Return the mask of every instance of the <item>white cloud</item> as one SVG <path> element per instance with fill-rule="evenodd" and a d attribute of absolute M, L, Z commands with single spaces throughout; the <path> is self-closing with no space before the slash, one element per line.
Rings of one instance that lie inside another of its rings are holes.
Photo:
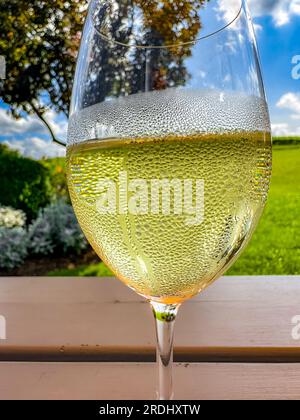
<path fill-rule="evenodd" d="M 282 110 L 278 119 L 278 116 L 272 125 L 272 129 L 273 135 L 277 136 L 300 135 L 300 93 L 287 92 L 277 101 L 276 106 L 277 108 Z M 284 122 L 282 122 L 283 116 L 284 114 Z"/>
<path fill-rule="evenodd" d="M 272 125 L 272 132 L 273 136 L 283 136 L 296 135 L 300 135 L 300 128 L 297 129 L 297 128 L 290 126 L 290 124 L 286 123 L 275 123 L 273 124 Z"/>
<path fill-rule="evenodd" d="M 218 0 L 218 2 L 217 11 L 221 13 L 220 14 L 219 19 L 223 19 L 225 22 L 223 22 L 227 24 L 234 20 L 240 10 L 241 6 L 241 0 Z"/>
<path fill-rule="evenodd" d="M 261 31 L 262 31 L 263 28 L 262 25 L 255 23 L 253 23 L 254 29 L 256 34 L 257 34 Z"/>
<path fill-rule="evenodd" d="M 40 132 L 44 130 L 41 124 L 37 119 L 38 118 L 31 117 L 16 119 L 12 118 L 12 116 L 7 113 L 5 109 L 0 108 L 0 116 L 1 136 L 11 135 L 12 134 L 20 134 L 28 132 Z"/>
<path fill-rule="evenodd" d="M 300 93 L 296 93 L 288 92 L 282 96 L 276 104 L 277 107 L 281 109 L 285 109 L 290 111 L 293 113 L 289 116 L 293 119 L 299 119 L 300 121 Z"/>
<path fill-rule="evenodd" d="M 275 136 L 284 136 L 288 135 L 288 124 L 286 123 L 276 123 L 271 125 L 272 129 L 272 134 Z"/>
<path fill-rule="evenodd" d="M 33 115 L 28 116 L 17 119 L 13 118 L 4 108 L 0 108 L 0 118 L 1 136 L 21 135 L 21 133 L 25 137 L 30 134 L 34 133 L 34 135 L 49 135 L 48 131 L 44 124 L 40 121 L 38 117 Z M 67 131 L 67 119 L 59 115 L 52 110 L 46 111 L 45 117 L 49 123 L 53 130 L 56 136 L 60 139 L 65 140 Z"/>
<path fill-rule="evenodd" d="M 28 116 L 17 119 L 13 118 L 4 108 L 0 108 L 0 124 L 1 130 L 0 134 L 2 142 L 12 148 L 20 151 L 23 155 L 38 159 L 45 157 L 50 157 L 65 156 L 65 148 L 52 142 L 49 132 L 43 123 L 39 119 L 36 115 Z M 66 139 L 67 129 L 67 119 L 51 110 L 50 110 L 44 115 L 52 128 L 57 138 L 64 141 Z"/>
<path fill-rule="evenodd" d="M 300 16 L 300 0 L 248 0 L 249 8 L 253 18 L 268 15 L 272 17 L 275 25 L 279 27 L 288 24 L 293 16 L 297 15 Z M 224 19 L 226 23 L 231 22 L 237 14 L 241 4 L 241 0 L 218 0 L 218 4 L 217 9 L 220 14 L 219 19 Z M 254 27 L 257 32 L 262 29 L 262 26 L 254 22 Z"/>
<path fill-rule="evenodd" d="M 3 143 L 7 145 L 11 148 L 19 151 L 22 155 L 31 157 L 35 159 L 40 159 L 44 157 L 52 157 L 65 156 L 65 148 L 61 146 L 57 145 L 51 141 L 48 141 L 38 137 L 26 138 L 22 140 L 18 140 L 14 139 L 10 140 L 5 140 Z"/>
<path fill-rule="evenodd" d="M 67 133 L 68 124 L 67 119 L 58 115 L 55 111 L 51 110 L 44 114 L 46 118 L 53 130 L 58 139 L 66 141 Z"/>
<path fill-rule="evenodd" d="M 296 15 L 300 15 L 300 0 L 249 0 L 249 7 L 254 18 L 255 17 L 265 15 L 269 15 L 273 17 L 274 22 L 276 26 L 282 26 L 289 23 L 292 16 Z"/>
<path fill-rule="evenodd" d="M 291 6 L 291 11 L 295 14 L 299 14 L 300 16 L 300 2 L 299 0 L 297 1 L 292 1 Z"/>

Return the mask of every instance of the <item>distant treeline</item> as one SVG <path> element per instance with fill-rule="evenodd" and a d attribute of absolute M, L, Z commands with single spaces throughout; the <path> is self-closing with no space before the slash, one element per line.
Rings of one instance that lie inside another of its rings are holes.
<path fill-rule="evenodd" d="M 300 145 L 300 137 L 298 136 L 289 136 L 283 137 L 283 136 L 281 137 L 273 137 L 273 144 L 276 145 Z"/>

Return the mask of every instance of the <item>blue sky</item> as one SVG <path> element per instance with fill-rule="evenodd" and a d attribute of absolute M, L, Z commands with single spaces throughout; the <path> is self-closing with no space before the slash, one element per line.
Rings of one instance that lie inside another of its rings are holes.
<path fill-rule="evenodd" d="M 292 71 L 296 64 L 297 55 L 300 63 L 300 0 L 249 0 L 249 4 L 254 20 L 261 59 L 266 91 L 270 110 L 272 126 L 274 135 L 300 135 L 300 65 L 299 70 L 295 69 L 294 73 L 299 75 L 298 79 L 292 78 Z M 0 123 L 1 131 L 0 140 L 19 150 L 24 154 L 37 158 L 45 155 L 50 156 L 64 155 L 65 149 L 51 143 L 49 135 L 47 131 L 36 117 L 25 117 L 17 121 L 13 120 L 6 112 L 6 107 L 2 104 L 0 108 Z M 58 115 L 49 110 L 47 117 L 58 137 L 62 139 L 66 138 L 67 122 L 63 115 Z M 226 0 L 227 4 L 231 2 L 236 0 Z M 291 63 L 294 56 L 295 64 Z"/>
<path fill-rule="evenodd" d="M 273 130 L 273 134 L 277 135 L 296 134 L 300 135 L 300 69 L 297 71 L 295 62 L 300 62 L 300 9 L 299 16 L 291 14 L 289 22 L 281 25 L 276 24 L 273 17 L 265 16 L 255 18 L 255 22 L 259 25 L 260 29 L 257 32 L 257 37 L 260 53 L 265 86 L 269 105 Z M 293 79 L 293 67 L 295 73 L 299 74 L 299 79 Z M 292 64 L 293 56 L 296 61 Z"/>

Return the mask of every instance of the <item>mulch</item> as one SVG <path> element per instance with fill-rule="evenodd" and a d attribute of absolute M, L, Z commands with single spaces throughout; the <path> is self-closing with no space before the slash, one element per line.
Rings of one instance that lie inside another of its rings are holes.
<path fill-rule="evenodd" d="M 81 255 L 69 255 L 65 256 L 53 255 L 45 257 L 31 257 L 25 260 L 23 265 L 15 269 L 9 270 L 0 269 L 0 276 L 45 276 L 50 272 L 57 269 L 73 269 L 84 265 L 95 264 L 100 262 L 99 258 L 93 250 L 89 249 L 88 251 Z"/>

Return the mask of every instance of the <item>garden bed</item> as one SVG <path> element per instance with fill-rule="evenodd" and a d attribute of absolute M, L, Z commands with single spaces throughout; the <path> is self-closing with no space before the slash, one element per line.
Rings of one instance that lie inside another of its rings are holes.
<path fill-rule="evenodd" d="M 234 275 L 300 275 L 300 221 L 299 217 L 300 207 L 300 144 L 291 142 L 300 142 L 296 139 L 278 139 L 273 151 L 273 173 L 271 187 L 267 205 L 261 221 L 247 249 L 227 274 Z M 57 183 L 53 181 L 53 174 L 51 178 L 57 192 L 54 202 L 39 214 L 37 221 L 33 221 L 33 225 L 26 227 L 28 251 L 24 250 L 22 237 L 6 235 L 2 240 L 1 250 L 2 262 L 6 262 L 5 257 L 15 256 L 20 257 L 22 252 L 27 252 L 28 256 L 20 267 L 12 269 L 0 269 L 0 276 L 95 276 L 99 277 L 112 275 L 111 271 L 105 266 L 87 244 L 80 230 L 71 206 L 67 204 L 68 200 L 63 170 L 63 159 L 50 162 L 54 168 L 51 172 L 61 174 L 61 179 Z M 20 216 L 17 209 L 13 214 L 10 210 L 10 218 L 5 222 L 10 226 L 8 222 L 20 224 Z M 2 219 L 8 217 L 3 212 Z M 8 244 L 12 249 L 7 250 Z"/>
<path fill-rule="evenodd" d="M 71 254 L 66 256 L 61 256 L 55 255 L 36 257 L 30 257 L 26 259 L 23 265 L 17 268 L 9 270 L 0 269 L 0 276 L 44 276 L 51 272 L 58 270 L 66 270 L 66 271 L 78 269 L 80 267 L 90 265 L 99 264 L 99 257 L 95 253 L 95 252 L 90 249 L 80 255 Z"/>

